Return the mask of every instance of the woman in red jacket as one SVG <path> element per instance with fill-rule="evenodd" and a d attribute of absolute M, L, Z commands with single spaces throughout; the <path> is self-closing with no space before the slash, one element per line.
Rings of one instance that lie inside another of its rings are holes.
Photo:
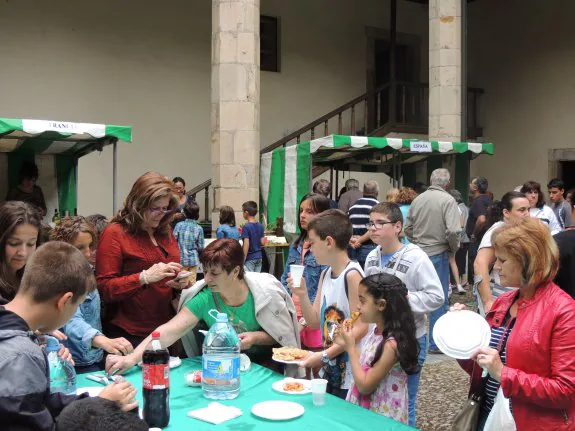
<path fill-rule="evenodd" d="M 170 320 L 174 313 L 171 303 L 174 288 L 179 289 L 187 287 L 187 279 L 177 282 L 170 280 L 181 271 L 179 248 L 169 226 L 173 211 L 178 205 L 173 189 L 173 184 L 170 180 L 158 173 L 148 172 L 137 179 L 126 199 L 125 204 L 100 237 L 97 252 L 96 273 L 99 291 L 105 304 L 104 333 L 111 338 L 125 337 L 135 347 L 154 329 Z"/>
<path fill-rule="evenodd" d="M 480 381 L 481 367 L 485 367 L 489 372 L 489 376 L 483 380 L 483 388 L 470 388 L 475 393 L 482 392 L 483 400 L 478 429 L 482 430 L 500 386 L 505 397 L 510 399 L 510 407 L 518 430 L 575 430 L 575 301 L 552 282 L 559 266 L 558 249 L 546 226 L 536 218 L 513 219 L 493 233 L 492 241 L 496 257 L 495 267 L 499 270 L 501 283 L 504 287 L 517 287 L 517 290 L 500 295 L 496 300 L 486 318 L 491 327 L 492 335 L 490 347 L 479 350 L 475 360 L 479 366 L 473 367 L 473 360 L 459 362 L 472 377 L 472 382 Z M 462 309 L 461 304 L 456 304 L 453 309 Z"/>

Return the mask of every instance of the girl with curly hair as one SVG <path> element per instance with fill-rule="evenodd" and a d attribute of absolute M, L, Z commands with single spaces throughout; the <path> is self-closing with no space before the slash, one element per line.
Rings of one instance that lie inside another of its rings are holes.
<path fill-rule="evenodd" d="M 362 340 L 361 353 L 357 348 L 350 323 L 346 321 L 336 342 L 344 347 L 348 353 L 354 381 L 346 399 L 354 404 L 359 405 L 403 423 L 408 423 L 408 375 L 419 372 L 418 358 L 419 346 L 416 336 L 416 328 L 413 314 L 408 301 L 408 290 L 404 283 L 393 274 L 379 273 L 364 278 L 359 285 L 360 318 L 363 323 L 372 324 L 368 333 Z"/>
<path fill-rule="evenodd" d="M 81 373 L 99 371 L 104 369 L 104 352 L 116 354 L 129 354 L 133 349 L 132 345 L 123 337 L 113 339 L 106 336 L 102 333 L 101 310 L 101 302 L 99 293 L 97 289 L 88 294 L 73 316 L 62 329 L 67 338 L 65 345 L 69 348 L 75 363 L 76 372 Z M 50 239 L 54 241 L 60 241 L 68 243 L 79 249 L 89 262 L 92 257 L 92 250 L 97 238 L 95 227 L 83 217 L 79 216 L 73 219 L 64 219 L 61 224 L 52 231 Z"/>

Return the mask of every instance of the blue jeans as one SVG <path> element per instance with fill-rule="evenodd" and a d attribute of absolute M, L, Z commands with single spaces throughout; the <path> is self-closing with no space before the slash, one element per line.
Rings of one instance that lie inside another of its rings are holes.
<path fill-rule="evenodd" d="M 409 375 L 407 385 L 408 383 L 408 395 L 409 399 L 408 408 L 408 422 L 409 426 L 416 427 L 416 404 L 417 396 L 421 374 L 421 370 L 417 374 Z M 426 358 L 427 352 L 427 334 L 425 334 L 418 339 L 420 350 L 418 358 L 418 364 L 422 368 Z"/>
<path fill-rule="evenodd" d="M 448 311 L 449 307 L 448 289 L 449 287 L 449 273 L 450 275 L 448 252 L 444 252 L 434 256 L 430 256 L 430 260 L 434 266 L 439 278 L 444 292 L 445 300 L 444 305 L 438 309 L 430 313 L 429 332 L 429 350 L 438 350 L 438 348 L 434 342 L 432 334 L 433 334 L 433 329 L 436 321 Z"/>
<path fill-rule="evenodd" d="M 261 272 L 262 266 L 262 259 L 253 259 L 255 260 L 250 260 L 245 262 L 244 265 L 244 270 L 248 272 Z"/>

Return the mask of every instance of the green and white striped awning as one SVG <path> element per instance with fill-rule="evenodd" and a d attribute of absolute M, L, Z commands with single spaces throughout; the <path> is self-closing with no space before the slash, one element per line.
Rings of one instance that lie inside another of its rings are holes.
<path fill-rule="evenodd" d="M 103 146 L 118 140 L 132 142 L 132 128 L 128 126 L 109 125 L 40 120 L 0 118 L 0 152 L 14 152 L 53 155 L 82 156 Z"/>
<path fill-rule="evenodd" d="M 38 165 L 39 171 L 38 185 L 42 188 L 48 209 L 47 220 L 51 218 L 56 208 L 63 214 L 66 210 L 71 212 L 77 207 L 76 182 L 78 158 L 96 150 L 100 150 L 105 146 L 120 141 L 132 142 L 132 128 L 128 126 L 109 125 L 40 120 L 0 118 L 0 202 L 5 196 L 9 189 L 17 185 L 20 167 L 24 161 L 33 161 Z"/>
<path fill-rule="evenodd" d="M 425 141 L 417 139 L 379 137 L 353 136 L 331 135 L 326 137 L 315 139 L 310 142 L 310 151 L 312 154 L 321 149 L 346 149 L 350 148 L 359 149 L 383 149 L 387 148 L 401 152 L 424 153 L 430 153 L 434 152 L 445 153 L 463 153 L 469 151 L 477 154 L 482 153 L 493 154 L 493 144 L 489 143 L 454 142 L 442 141 Z"/>
<path fill-rule="evenodd" d="M 303 196 L 311 191 L 312 161 L 322 161 L 324 165 L 330 161 L 330 155 L 339 151 L 343 153 L 344 158 L 348 152 L 354 155 L 362 151 L 384 150 L 382 151 L 416 154 L 424 156 L 426 153 L 455 154 L 470 152 L 477 154 L 494 154 L 493 144 L 489 143 L 456 142 L 438 141 L 424 141 L 416 139 L 332 135 L 284 148 L 278 148 L 261 156 L 260 177 L 260 186 L 265 213 L 269 222 L 275 221 L 277 217 L 284 217 L 284 231 L 292 233 L 297 232 L 298 209 L 299 203 Z"/>

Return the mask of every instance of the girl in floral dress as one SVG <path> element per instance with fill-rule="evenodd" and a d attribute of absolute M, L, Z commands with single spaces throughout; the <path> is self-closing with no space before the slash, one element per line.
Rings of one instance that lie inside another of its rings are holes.
<path fill-rule="evenodd" d="M 353 336 L 351 321 L 345 321 L 336 340 L 349 353 L 354 382 L 346 397 L 348 401 L 403 423 L 408 423 L 408 402 L 407 375 L 418 372 L 418 361 L 419 347 L 416 337 L 414 318 L 408 300 L 408 291 L 404 283 L 398 278 L 390 274 L 383 273 L 371 275 L 363 279 L 359 286 L 360 317 L 363 322 L 371 324 L 368 333 L 361 342 L 360 352 Z"/>

